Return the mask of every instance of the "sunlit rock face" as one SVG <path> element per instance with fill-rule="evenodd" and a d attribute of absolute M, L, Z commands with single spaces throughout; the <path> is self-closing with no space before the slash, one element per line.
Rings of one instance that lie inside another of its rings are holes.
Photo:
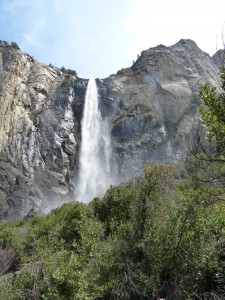
<path fill-rule="evenodd" d="M 199 104 L 198 93 L 201 86 L 206 82 L 210 82 L 217 87 L 219 83 L 219 70 L 213 59 L 207 54 L 200 50 L 196 44 L 190 40 L 180 40 L 178 43 L 170 47 L 166 47 L 162 45 L 143 51 L 131 68 L 123 69 L 119 71 L 116 75 L 112 75 L 98 83 L 101 87 L 102 102 L 108 103 L 112 126 L 112 134 L 115 148 L 121 170 L 121 177 L 126 179 L 132 176 L 137 176 L 140 172 L 144 163 L 151 161 L 165 162 L 174 161 L 182 161 L 185 157 L 192 128 L 197 116 L 197 108 Z M 107 105 L 105 104 L 105 114 L 107 111 Z"/>
<path fill-rule="evenodd" d="M 47 66 L 36 61 L 30 56 L 4 42 L 0 42 L 0 108 L 1 112 L 0 127 L 0 218 L 17 216 L 26 214 L 33 207 L 39 207 L 44 203 L 51 207 L 63 197 L 69 196 L 73 188 L 71 178 L 75 170 L 75 164 L 77 141 L 77 132 L 78 124 L 74 116 L 75 105 L 74 84 L 76 80 L 75 76 L 64 74 L 59 69 Z"/>
<path fill-rule="evenodd" d="M 0 109 L 1 113 L 0 124 L 0 219 L 11 217 L 19 217 L 25 215 L 32 208 L 50 208 L 65 201 L 73 200 L 76 182 L 81 134 L 81 121 L 83 112 L 85 92 L 88 80 L 79 78 L 54 67 L 41 64 L 28 55 L 23 53 L 16 47 L 0 41 Z M 200 50 L 192 40 L 182 40 L 173 46 L 167 47 L 162 45 L 143 51 L 131 68 L 123 69 L 105 79 L 97 80 L 101 111 L 103 118 L 109 118 L 111 126 L 112 143 L 114 158 L 118 165 L 118 177 L 122 182 L 140 174 L 144 163 L 151 161 L 158 161 L 163 162 L 184 160 L 186 153 L 190 132 L 197 114 L 199 88 L 207 81 L 219 86 L 219 65 L 207 54 Z"/>
<path fill-rule="evenodd" d="M 225 61 L 225 49 L 221 50 L 223 49 L 219 50 L 212 56 L 213 61 L 217 66 L 220 69 L 223 65 L 224 67 Z"/>

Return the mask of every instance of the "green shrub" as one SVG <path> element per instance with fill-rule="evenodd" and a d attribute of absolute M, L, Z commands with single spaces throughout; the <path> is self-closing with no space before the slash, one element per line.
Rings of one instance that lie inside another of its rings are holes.
<path fill-rule="evenodd" d="M 176 299 L 192 299 L 208 297 L 212 292 L 220 299 L 224 293 L 225 279 L 224 263 L 225 243 L 225 222 L 224 193 L 218 185 L 214 186 L 213 194 L 211 184 L 197 180 L 195 175 L 199 170 L 188 166 L 193 171 L 190 178 L 187 173 L 183 176 L 184 171 L 171 165 L 150 164 L 146 166 L 144 176 L 137 180 L 116 188 L 112 186 L 103 199 L 96 198 L 89 204 L 71 203 L 63 205 L 44 217 L 37 216 L 32 219 L 18 223 L 6 223 L 0 225 L 0 246 L 5 247 L 13 247 L 18 255 L 17 263 L 18 271 L 15 275 L 1 282 L 0 299 L 63 299 L 67 300 L 74 299 L 155 299 L 162 297 L 169 300 Z M 214 194 L 219 195 L 220 200 L 215 203 L 209 199 Z M 21 239 L 20 234 L 24 229 L 26 233 Z"/>
<path fill-rule="evenodd" d="M 11 45 L 14 49 L 19 50 L 20 50 L 20 49 L 17 43 L 15 42 L 11 42 Z"/>

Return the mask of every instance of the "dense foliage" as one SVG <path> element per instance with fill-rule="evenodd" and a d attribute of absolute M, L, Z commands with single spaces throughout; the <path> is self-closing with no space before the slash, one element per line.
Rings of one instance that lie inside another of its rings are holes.
<path fill-rule="evenodd" d="M 211 191 L 210 185 L 199 180 L 196 185 L 196 177 L 190 177 L 185 170 L 179 170 L 178 166 L 153 164 L 146 166 L 144 177 L 117 188 L 111 187 L 103 199 L 96 198 L 88 205 L 77 203 L 71 203 L 63 205 L 44 217 L 37 216 L 30 220 L 13 223 L 7 222 L 0 225 L 0 241 L 2 257 L 9 260 L 5 270 L 6 275 L 1 278 L 0 299 L 10 300 L 29 299 L 42 299 L 49 300 L 66 299 L 155 299 L 162 297 L 168 299 L 208 299 L 214 299 L 212 295 L 216 295 L 217 299 L 222 299 L 225 292 L 225 212 L 224 193 L 219 194 L 221 201 L 208 205 L 208 196 Z"/>
<path fill-rule="evenodd" d="M 208 83 L 205 84 L 200 91 L 200 98 L 202 101 L 202 105 L 200 108 L 200 115 L 204 123 L 209 129 L 208 140 L 215 143 L 217 149 L 215 154 L 225 154 L 225 65 L 221 69 L 221 89 L 218 93 L 218 89 L 215 87 L 213 87 Z"/>

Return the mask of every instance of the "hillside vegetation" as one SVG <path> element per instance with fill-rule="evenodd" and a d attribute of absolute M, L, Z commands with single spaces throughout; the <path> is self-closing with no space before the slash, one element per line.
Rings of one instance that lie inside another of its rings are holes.
<path fill-rule="evenodd" d="M 37 216 L 30 220 L 15 223 L 9 222 L 1 224 L 0 231 L 1 257 L 0 261 L 2 274 L 10 274 L 1 277 L 0 299 L 56 299 L 156 299 L 160 297 L 168 299 L 222 299 L 225 292 L 225 194 L 219 184 L 214 185 L 200 180 L 201 174 L 193 170 L 195 166 L 189 160 L 188 167 L 193 173 L 191 177 L 176 166 L 155 164 L 146 166 L 144 177 L 117 188 L 111 187 L 102 200 L 97 198 L 87 205 L 79 203 L 70 203 L 56 209 L 44 217 Z"/>

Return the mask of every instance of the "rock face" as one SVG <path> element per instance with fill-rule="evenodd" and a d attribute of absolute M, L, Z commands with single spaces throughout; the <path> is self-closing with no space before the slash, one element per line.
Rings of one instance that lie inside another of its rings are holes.
<path fill-rule="evenodd" d="M 219 69 L 223 66 L 225 65 L 225 49 L 221 50 L 219 50 L 214 54 L 212 58 L 214 62 L 217 66 Z"/>
<path fill-rule="evenodd" d="M 64 201 L 73 200 L 74 189 L 80 141 L 80 128 L 86 88 L 88 81 L 54 67 L 41 64 L 28 55 L 23 53 L 16 47 L 5 42 L 0 42 L 0 108 L 1 112 L 0 125 L 0 218 L 18 217 L 26 215 L 31 208 L 45 208 L 52 207 Z M 191 128 L 197 115 L 197 108 L 199 101 L 197 96 L 199 88 L 207 81 L 219 86 L 219 69 L 216 60 L 200 50 L 192 40 L 182 40 L 169 48 L 162 45 L 144 51 L 131 68 L 123 69 L 105 79 L 97 80 L 101 105 L 102 116 L 110 119 L 114 152 L 119 168 L 120 181 L 124 181 L 140 173 L 145 162 L 150 161 L 178 161 L 184 159 Z"/>
<path fill-rule="evenodd" d="M 199 49 L 195 42 L 188 40 L 180 40 L 178 43 L 170 47 L 166 47 L 162 45 L 143 51 L 140 56 L 131 68 L 124 69 L 120 70 L 117 74 L 103 80 L 100 84 L 102 102 L 106 102 L 110 108 L 109 115 L 112 120 L 112 135 L 115 149 L 121 169 L 121 177 L 126 179 L 131 176 L 135 176 L 139 174 L 144 163 L 150 161 L 159 161 L 163 162 L 184 160 L 187 150 L 188 140 L 190 139 L 191 129 L 197 117 L 197 108 L 199 104 L 198 93 L 201 86 L 206 82 L 211 82 L 212 85 L 218 86 L 219 80 L 219 70 L 217 64 L 210 56 Z"/>
<path fill-rule="evenodd" d="M 79 139 L 78 124 L 74 116 L 75 106 L 74 84 L 76 80 L 75 76 L 64 74 L 58 69 L 41 64 L 28 55 L 2 41 L 0 45 L 0 101 L 1 109 L 0 132 L 0 217 L 12 217 L 25 214 L 33 207 L 38 207 L 46 203 L 50 206 L 55 204 L 62 197 L 69 196 L 73 188 L 70 178 L 75 170 L 77 139 Z"/>

